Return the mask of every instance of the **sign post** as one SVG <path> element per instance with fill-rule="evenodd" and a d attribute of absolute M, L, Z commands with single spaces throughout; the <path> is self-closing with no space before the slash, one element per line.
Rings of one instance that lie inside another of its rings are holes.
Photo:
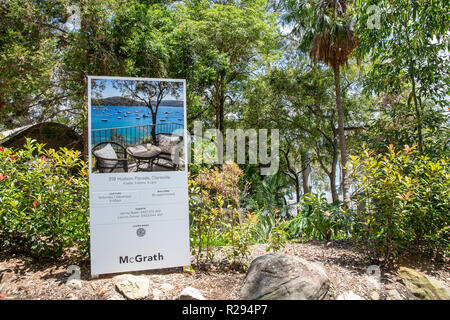
<path fill-rule="evenodd" d="M 89 151 L 91 274 L 94 275 L 190 265 L 187 164 L 184 158 L 187 153 L 186 135 L 183 133 L 186 126 L 185 80 L 109 77 L 90 76 L 88 89 L 89 99 Z"/>

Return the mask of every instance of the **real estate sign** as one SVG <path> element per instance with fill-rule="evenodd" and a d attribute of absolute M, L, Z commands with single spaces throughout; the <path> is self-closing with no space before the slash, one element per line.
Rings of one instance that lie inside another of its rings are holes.
<path fill-rule="evenodd" d="M 89 98 L 89 155 L 91 263 L 91 275 L 181 266 L 190 265 L 187 172 L 185 157 L 187 153 L 186 136 L 184 132 L 186 125 L 185 80 L 107 77 L 90 76 L 88 88 Z"/>

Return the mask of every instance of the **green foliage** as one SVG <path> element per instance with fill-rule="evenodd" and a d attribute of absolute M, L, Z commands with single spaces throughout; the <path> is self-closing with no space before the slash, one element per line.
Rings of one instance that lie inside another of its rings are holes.
<path fill-rule="evenodd" d="M 55 95 L 52 89 L 56 86 L 55 81 L 55 75 L 58 45 L 56 34 L 58 33 L 57 27 L 63 20 L 61 12 L 64 12 L 64 5 L 59 1 L 52 0 L 39 2 L 28 0 L 16 0 L 12 1 L 1 1 L 0 6 L 0 83 L 1 88 L 0 99 L 0 129 L 4 126 L 8 128 L 23 122 L 29 123 L 29 117 L 36 115 L 29 112 L 32 107 L 39 106 L 42 112 L 52 107 L 52 99 Z"/>
<path fill-rule="evenodd" d="M 387 95 L 383 97 L 383 101 L 373 111 L 378 113 L 378 116 L 367 122 L 367 129 L 360 132 L 358 140 L 364 142 L 368 148 L 379 153 L 384 153 L 386 145 L 393 144 L 395 148 L 401 148 L 405 145 L 414 145 L 417 141 L 414 110 L 411 109 L 406 102 L 407 98 L 404 94 L 401 95 Z M 433 159 L 438 159 L 443 156 L 450 156 L 450 140 L 449 119 L 447 113 L 432 103 L 424 104 L 421 116 L 422 120 L 423 148 L 423 153 Z"/>
<path fill-rule="evenodd" d="M 214 262 L 220 252 L 225 253 L 225 259 L 231 268 L 244 271 L 247 266 L 250 250 L 249 246 L 258 243 L 264 243 L 268 245 L 267 250 L 278 251 L 285 245 L 287 238 L 285 231 L 285 219 L 279 213 L 279 209 L 274 209 L 269 215 L 268 210 L 252 212 L 241 207 L 244 196 L 248 196 L 248 182 L 243 181 L 243 171 L 235 164 L 230 163 L 223 165 L 222 169 L 191 166 L 191 174 L 189 179 L 191 231 L 191 245 L 198 265 Z"/>
<path fill-rule="evenodd" d="M 275 213 L 281 211 L 285 207 L 286 203 L 286 187 L 288 184 L 287 178 L 282 172 L 278 172 L 275 174 L 266 176 L 258 181 L 256 180 L 253 185 L 254 193 L 253 198 L 252 196 L 253 203 L 251 203 L 252 207 L 261 208 L 270 212 L 274 212 Z"/>
<path fill-rule="evenodd" d="M 246 270 L 249 263 L 250 253 L 250 245 L 254 244 L 253 237 L 255 226 L 250 214 L 246 216 L 241 216 L 238 222 L 238 215 L 231 216 L 234 219 L 226 219 L 223 223 L 224 237 L 231 244 L 225 248 L 226 259 L 231 268 L 235 270 Z"/>
<path fill-rule="evenodd" d="M 298 198 L 300 198 L 301 173 L 305 168 L 305 158 L 309 158 L 311 166 L 317 165 L 328 180 L 334 200 L 338 199 L 336 184 L 338 156 L 338 117 L 336 112 L 333 74 L 329 69 L 317 65 L 313 66 L 303 57 L 295 55 L 288 60 L 290 65 L 277 68 L 273 67 L 268 73 L 257 77 L 248 84 L 245 93 L 246 103 L 241 107 L 242 117 L 241 124 L 249 128 L 275 128 L 280 130 L 280 173 L 285 174 L 290 180 L 288 186 L 293 184 Z M 360 129 L 362 119 L 366 118 L 367 102 L 362 100 L 358 90 L 358 80 L 356 64 L 352 63 L 343 73 L 343 103 L 346 127 Z M 347 134 L 347 140 L 349 147 L 353 147 L 352 134 Z M 354 144 L 359 145 L 359 140 L 355 140 Z"/>
<path fill-rule="evenodd" d="M 75 248 L 80 256 L 87 256 L 89 245 L 89 216 L 87 168 L 80 158 L 79 152 L 65 149 L 58 150 L 43 150 L 44 145 L 36 144 L 29 139 L 23 149 L 16 150 L 0 148 L 0 250 L 8 252 L 21 252 L 39 258 L 61 257 L 65 249 Z"/>
<path fill-rule="evenodd" d="M 425 251 L 436 256 L 447 255 L 450 243 L 449 225 L 450 211 L 450 173 L 447 158 L 434 162 L 425 156 L 418 156 L 414 149 L 407 146 L 402 150 L 396 151 L 394 147 L 390 145 L 386 154 L 377 154 L 366 149 L 360 157 L 353 157 L 352 162 L 358 190 L 358 200 L 360 209 L 355 218 L 354 237 L 371 257 L 388 261 L 408 251 Z"/>
<path fill-rule="evenodd" d="M 253 215 L 248 215 L 249 219 L 253 222 L 254 226 L 253 233 L 253 243 L 262 243 L 267 245 L 266 250 L 275 252 L 280 250 L 284 247 L 287 242 L 288 234 L 285 232 L 286 228 L 286 216 L 280 215 L 278 210 L 274 210 L 273 212 L 266 210 L 260 211 Z"/>
<path fill-rule="evenodd" d="M 191 175 L 189 180 L 191 231 L 191 242 L 198 265 L 205 262 L 213 262 L 216 255 L 215 246 L 231 246 L 227 250 L 227 259 L 231 267 L 239 269 L 245 267 L 249 253 L 249 247 L 253 225 L 246 217 L 245 213 L 240 207 L 240 201 L 243 194 L 240 183 L 242 172 L 236 164 L 225 164 L 219 172 L 219 169 L 199 168 L 197 174 Z"/>
<path fill-rule="evenodd" d="M 12 0 L 0 3 L 0 82 L 2 89 L 0 96 L 0 113 L 3 125 L 9 128 L 22 124 L 51 118 L 60 122 L 70 122 L 72 126 L 80 128 L 85 126 L 87 115 L 87 75 L 143 76 L 148 77 L 186 78 L 190 57 L 189 34 L 176 18 L 174 11 L 166 2 L 130 0 L 126 1 L 98 0 L 63 1 L 59 0 L 38 1 L 26 0 Z M 73 4 L 77 9 L 78 27 L 69 27 L 68 18 L 72 15 L 69 10 Z"/>
<path fill-rule="evenodd" d="M 347 63 L 350 54 L 357 45 L 356 38 L 353 38 L 353 31 L 351 25 L 352 13 L 347 9 L 351 1 L 343 0 L 328 1 L 320 0 L 285 0 L 286 10 L 284 16 L 285 22 L 294 25 L 292 32 L 299 40 L 299 48 L 306 52 L 308 52 L 313 60 L 322 62 L 328 65 L 332 66 L 333 70 Z"/>
<path fill-rule="evenodd" d="M 82 127 L 86 124 L 87 112 L 86 104 L 87 98 L 87 91 L 86 74 L 125 76 L 139 76 L 161 78 L 174 78 L 173 69 L 175 73 L 179 71 L 173 61 L 179 58 L 184 53 L 179 53 L 173 39 L 175 32 L 175 17 L 171 10 L 164 4 L 155 4 L 151 2 L 134 0 L 126 1 L 98 0 L 90 0 L 79 3 L 80 13 L 80 28 L 68 33 L 64 37 L 66 41 L 61 54 L 61 72 L 63 76 L 60 81 L 65 93 L 69 97 L 68 101 L 71 108 L 77 115 L 76 119 L 79 123 L 78 127 Z"/>
<path fill-rule="evenodd" d="M 259 68 L 261 63 L 268 63 L 276 58 L 279 45 L 279 33 L 275 14 L 265 11 L 266 0 L 216 2 L 212 1 L 201 0 L 199 1 L 187 1 L 182 5 L 177 6 L 177 14 L 180 26 L 189 34 L 188 38 L 191 58 L 188 70 L 188 76 L 189 89 L 199 97 L 196 102 L 192 104 L 192 112 L 198 118 L 203 115 L 202 120 L 223 131 L 226 111 L 230 110 L 234 100 L 241 90 L 242 84 L 251 77 L 252 72 Z"/>
<path fill-rule="evenodd" d="M 298 212 L 297 216 L 288 222 L 287 227 L 288 232 L 291 238 L 297 238 L 309 240 L 313 239 L 318 240 L 325 240 L 327 241 L 333 238 L 338 238 L 347 237 L 349 234 L 351 219 L 350 215 L 340 207 L 342 204 L 338 202 L 332 204 L 328 203 L 324 194 L 317 194 L 311 193 L 303 196 L 302 200 L 299 204 L 300 211 Z"/>
<path fill-rule="evenodd" d="M 389 1 L 375 0 L 366 1 L 358 0 L 355 4 L 355 9 L 358 14 L 358 21 L 356 28 L 360 41 L 358 51 L 361 56 L 370 58 L 368 81 L 368 87 L 377 92 L 401 92 L 404 88 L 406 82 L 416 81 L 417 95 L 421 97 L 423 101 L 428 97 L 444 102 L 449 73 L 448 58 L 448 53 L 445 52 L 449 45 L 448 39 L 450 11 L 448 1 L 423 1 L 393 0 Z M 378 12 L 371 10 L 375 4 L 378 8 Z M 375 22 L 376 25 L 370 26 L 371 22 Z M 379 21 L 375 16 L 378 14 Z"/>
<path fill-rule="evenodd" d="M 352 10 L 347 10 L 351 1 L 344 0 L 326 1 L 320 0 L 314 1 L 306 0 L 302 1 L 286 0 L 286 6 L 285 21 L 293 25 L 292 34 L 297 37 L 300 49 L 309 53 L 310 58 L 315 62 L 321 62 L 331 67 L 334 75 L 334 80 L 336 109 L 338 118 L 338 126 L 340 157 L 341 171 L 341 182 L 343 201 L 346 207 L 350 206 L 348 177 L 347 168 L 347 151 L 345 131 L 345 123 L 341 84 L 342 82 L 340 71 L 341 67 L 348 65 L 349 58 L 354 49 L 358 46 L 358 40 L 354 33 L 351 21 L 353 16 Z M 336 156 L 333 161 L 337 160 Z"/>
<path fill-rule="evenodd" d="M 275 223 L 271 223 L 270 231 L 266 238 L 259 238 L 267 243 L 266 251 L 270 251 L 275 252 L 280 251 L 286 244 L 288 240 L 288 234 L 286 231 L 286 221 L 279 218 L 275 220 Z M 263 219 L 258 226 L 265 225 L 267 219 Z"/>
<path fill-rule="evenodd" d="M 431 102 L 436 105 L 446 108 L 449 104 L 448 95 L 449 76 L 450 74 L 448 49 L 450 44 L 448 35 L 450 30 L 450 7 L 448 1 L 420 1 L 398 0 L 385 1 L 377 0 L 364 1 L 358 0 L 355 4 L 355 9 L 358 14 L 357 32 L 360 38 L 360 44 L 358 49 L 360 57 L 368 59 L 368 63 L 364 67 L 366 74 L 365 89 L 370 93 L 406 96 L 405 102 L 413 116 L 409 126 L 414 125 L 416 132 L 416 143 L 420 152 L 424 150 L 425 139 L 423 129 L 426 125 L 426 105 Z M 369 26 L 374 21 L 375 25 Z"/>

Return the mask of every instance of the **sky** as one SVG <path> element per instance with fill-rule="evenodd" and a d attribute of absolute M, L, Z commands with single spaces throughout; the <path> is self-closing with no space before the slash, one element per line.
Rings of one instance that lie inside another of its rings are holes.
<path fill-rule="evenodd" d="M 106 86 L 105 87 L 102 91 L 96 89 L 102 93 L 103 98 L 113 97 L 118 96 L 122 96 L 123 94 L 118 89 L 114 88 L 113 83 L 116 80 L 112 79 L 102 79 L 102 83 Z M 176 97 L 169 94 L 165 96 L 163 100 L 177 100 L 182 101 L 183 99 L 183 94 L 179 95 L 181 96 L 177 98 Z M 94 92 L 93 93 L 93 97 L 95 97 Z M 94 79 L 94 81 L 99 81 L 95 79 Z"/>

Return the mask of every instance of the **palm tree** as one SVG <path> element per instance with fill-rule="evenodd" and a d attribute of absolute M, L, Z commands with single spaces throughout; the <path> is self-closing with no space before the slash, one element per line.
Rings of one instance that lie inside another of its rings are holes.
<path fill-rule="evenodd" d="M 341 159 L 342 180 L 341 182 L 344 204 L 348 207 L 350 203 L 349 194 L 348 174 L 346 165 L 347 163 L 347 154 L 344 127 L 344 113 L 342 103 L 342 92 L 340 84 L 340 67 L 347 65 L 350 53 L 358 46 L 358 40 L 352 30 L 350 16 L 347 11 L 347 7 L 351 2 L 351 0 L 285 0 L 286 10 L 285 21 L 293 26 L 292 34 L 299 38 L 300 49 L 309 53 L 312 60 L 321 62 L 330 66 L 334 72 L 336 99 L 336 108 L 338 116 L 338 128 Z"/>

